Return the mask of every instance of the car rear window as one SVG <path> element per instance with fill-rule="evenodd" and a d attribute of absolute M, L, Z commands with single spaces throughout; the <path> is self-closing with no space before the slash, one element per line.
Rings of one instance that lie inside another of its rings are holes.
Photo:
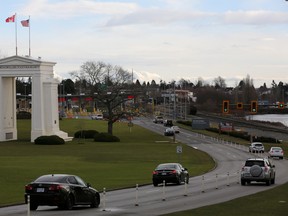
<path fill-rule="evenodd" d="M 245 166 L 252 167 L 254 165 L 258 165 L 262 167 L 264 166 L 264 161 L 254 161 L 250 160 L 252 161 L 246 161 Z"/>
<path fill-rule="evenodd" d="M 42 176 L 35 180 L 35 182 L 52 182 L 63 183 L 67 183 L 66 179 L 68 178 L 65 176 L 56 176 L 50 175 L 48 176 Z"/>
<path fill-rule="evenodd" d="M 176 169 L 177 167 L 177 165 L 170 164 L 172 165 L 168 164 L 164 164 L 166 165 L 160 165 L 156 168 L 159 170 L 164 169 Z"/>
<path fill-rule="evenodd" d="M 260 147 L 264 146 L 261 144 L 255 144 L 255 146 Z"/>

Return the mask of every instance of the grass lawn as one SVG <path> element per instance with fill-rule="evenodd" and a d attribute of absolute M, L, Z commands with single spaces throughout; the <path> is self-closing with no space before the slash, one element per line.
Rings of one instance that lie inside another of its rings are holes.
<path fill-rule="evenodd" d="M 66 173 L 79 175 L 97 189 L 101 192 L 104 187 L 108 190 L 119 188 L 133 187 L 137 184 L 151 184 L 152 171 L 158 163 L 169 162 L 178 162 L 179 156 L 176 151 L 177 144 L 173 143 L 171 139 L 162 135 L 154 133 L 136 125 L 132 126 L 131 133 L 127 124 L 119 122 L 114 124 L 114 134 L 120 138 L 121 142 L 111 143 L 98 143 L 91 140 L 74 140 L 63 145 L 36 145 L 30 142 L 31 120 L 20 120 L 17 122 L 18 130 L 18 141 L 0 142 L 0 171 L 1 175 L 0 182 L 1 187 L 0 200 L 0 206 L 23 203 L 24 186 L 37 177 L 44 174 L 53 173 Z M 214 167 L 214 160 L 205 153 L 190 147 L 183 145 L 183 151 L 180 162 L 189 170 L 190 176 L 200 175 L 208 171 Z M 81 119 L 65 119 L 59 122 L 61 130 L 68 132 L 69 136 L 73 136 L 76 131 L 83 129 L 94 129 L 100 132 L 105 132 L 107 129 L 107 122 Z"/>
<path fill-rule="evenodd" d="M 262 192 L 252 195 L 239 198 L 226 202 L 219 204 L 203 207 L 187 211 L 173 213 L 164 215 L 167 216 L 205 216 L 225 216 L 229 215 L 238 216 L 272 216 L 280 216 L 287 215 L 288 209 L 288 183 L 284 184 L 284 185 Z"/>

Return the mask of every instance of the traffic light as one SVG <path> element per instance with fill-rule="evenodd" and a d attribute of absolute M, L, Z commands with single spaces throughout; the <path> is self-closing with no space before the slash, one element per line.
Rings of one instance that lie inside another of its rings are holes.
<path fill-rule="evenodd" d="M 279 110 L 280 109 L 284 109 L 285 107 L 285 106 L 284 102 L 279 102 L 278 105 Z"/>
<path fill-rule="evenodd" d="M 243 103 L 242 102 L 238 102 L 237 105 L 237 107 L 235 108 L 239 109 L 243 109 Z"/>
<path fill-rule="evenodd" d="M 257 113 L 258 105 L 257 101 L 251 101 L 251 112 L 253 113 Z"/>
<path fill-rule="evenodd" d="M 222 113 L 229 113 L 229 101 L 228 100 L 224 100 L 222 106 Z"/>

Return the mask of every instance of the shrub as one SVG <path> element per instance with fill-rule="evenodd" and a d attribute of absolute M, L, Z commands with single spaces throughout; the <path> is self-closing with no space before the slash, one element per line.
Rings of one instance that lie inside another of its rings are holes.
<path fill-rule="evenodd" d="M 98 131 L 94 130 L 81 130 L 74 133 L 74 138 L 82 138 L 89 139 L 93 139 L 95 135 L 99 133 Z"/>
<path fill-rule="evenodd" d="M 192 121 L 184 120 L 178 120 L 177 123 L 182 124 L 187 126 L 191 126 L 192 125 Z"/>
<path fill-rule="evenodd" d="M 42 145 L 58 145 L 65 144 L 65 140 L 60 137 L 56 135 L 52 135 L 50 136 L 41 136 L 35 139 L 34 142 L 35 144 Z"/>
<path fill-rule="evenodd" d="M 97 142 L 120 142 L 120 139 L 119 138 L 108 133 L 99 133 L 94 136 L 94 141 Z"/>
<path fill-rule="evenodd" d="M 221 134 L 228 135 L 233 137 L 240 138 L 245 140 L 250 141 L 251 136 L 248 132 L 242 131 L 221 131 Z M 261 142 L 266 143 L 264 142 L 271 143 L 280 143 L 282 142 L 274 138 L 268 137 L 264 137 L 262 136 L 258 137 L 253 136 L 253 142 Z M 219 133 L 219 129 L 217 128 L 208 128 L 205 130 L 212 132 Z"/>

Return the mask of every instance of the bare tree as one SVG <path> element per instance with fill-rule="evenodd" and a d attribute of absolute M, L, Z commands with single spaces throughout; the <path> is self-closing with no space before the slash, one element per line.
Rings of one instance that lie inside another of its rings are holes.
<path fill-rule="evenodd" d="M 108 124 L 108 133 L 113 135 L 113 123 L 115 122 L 125 114 L 127 114 L 123 108 L 124 103 L 128 100 L 128 95 L 133 93 L 133 87 L 131 77 L 132 79 L 132 74 L 123 69 L 119 66 L 114 66 L 102 62 L 86 61 L 81 67 L 81 71 L 77 73 L 72 73 L 71 75 L 79 79 L 84 79 L 87 81 L 90 93 L 96 100 L 104 106 L 107 112 Z"/>
<path fill-rule="evenodd" d="M 218 76 L 218 77 L 214 79 L 214 84 L 216 89 L 220 89 L 218 88 L 222 89 L 225 89 L 227 86 L 224 79 L 220 76 Z"/>

